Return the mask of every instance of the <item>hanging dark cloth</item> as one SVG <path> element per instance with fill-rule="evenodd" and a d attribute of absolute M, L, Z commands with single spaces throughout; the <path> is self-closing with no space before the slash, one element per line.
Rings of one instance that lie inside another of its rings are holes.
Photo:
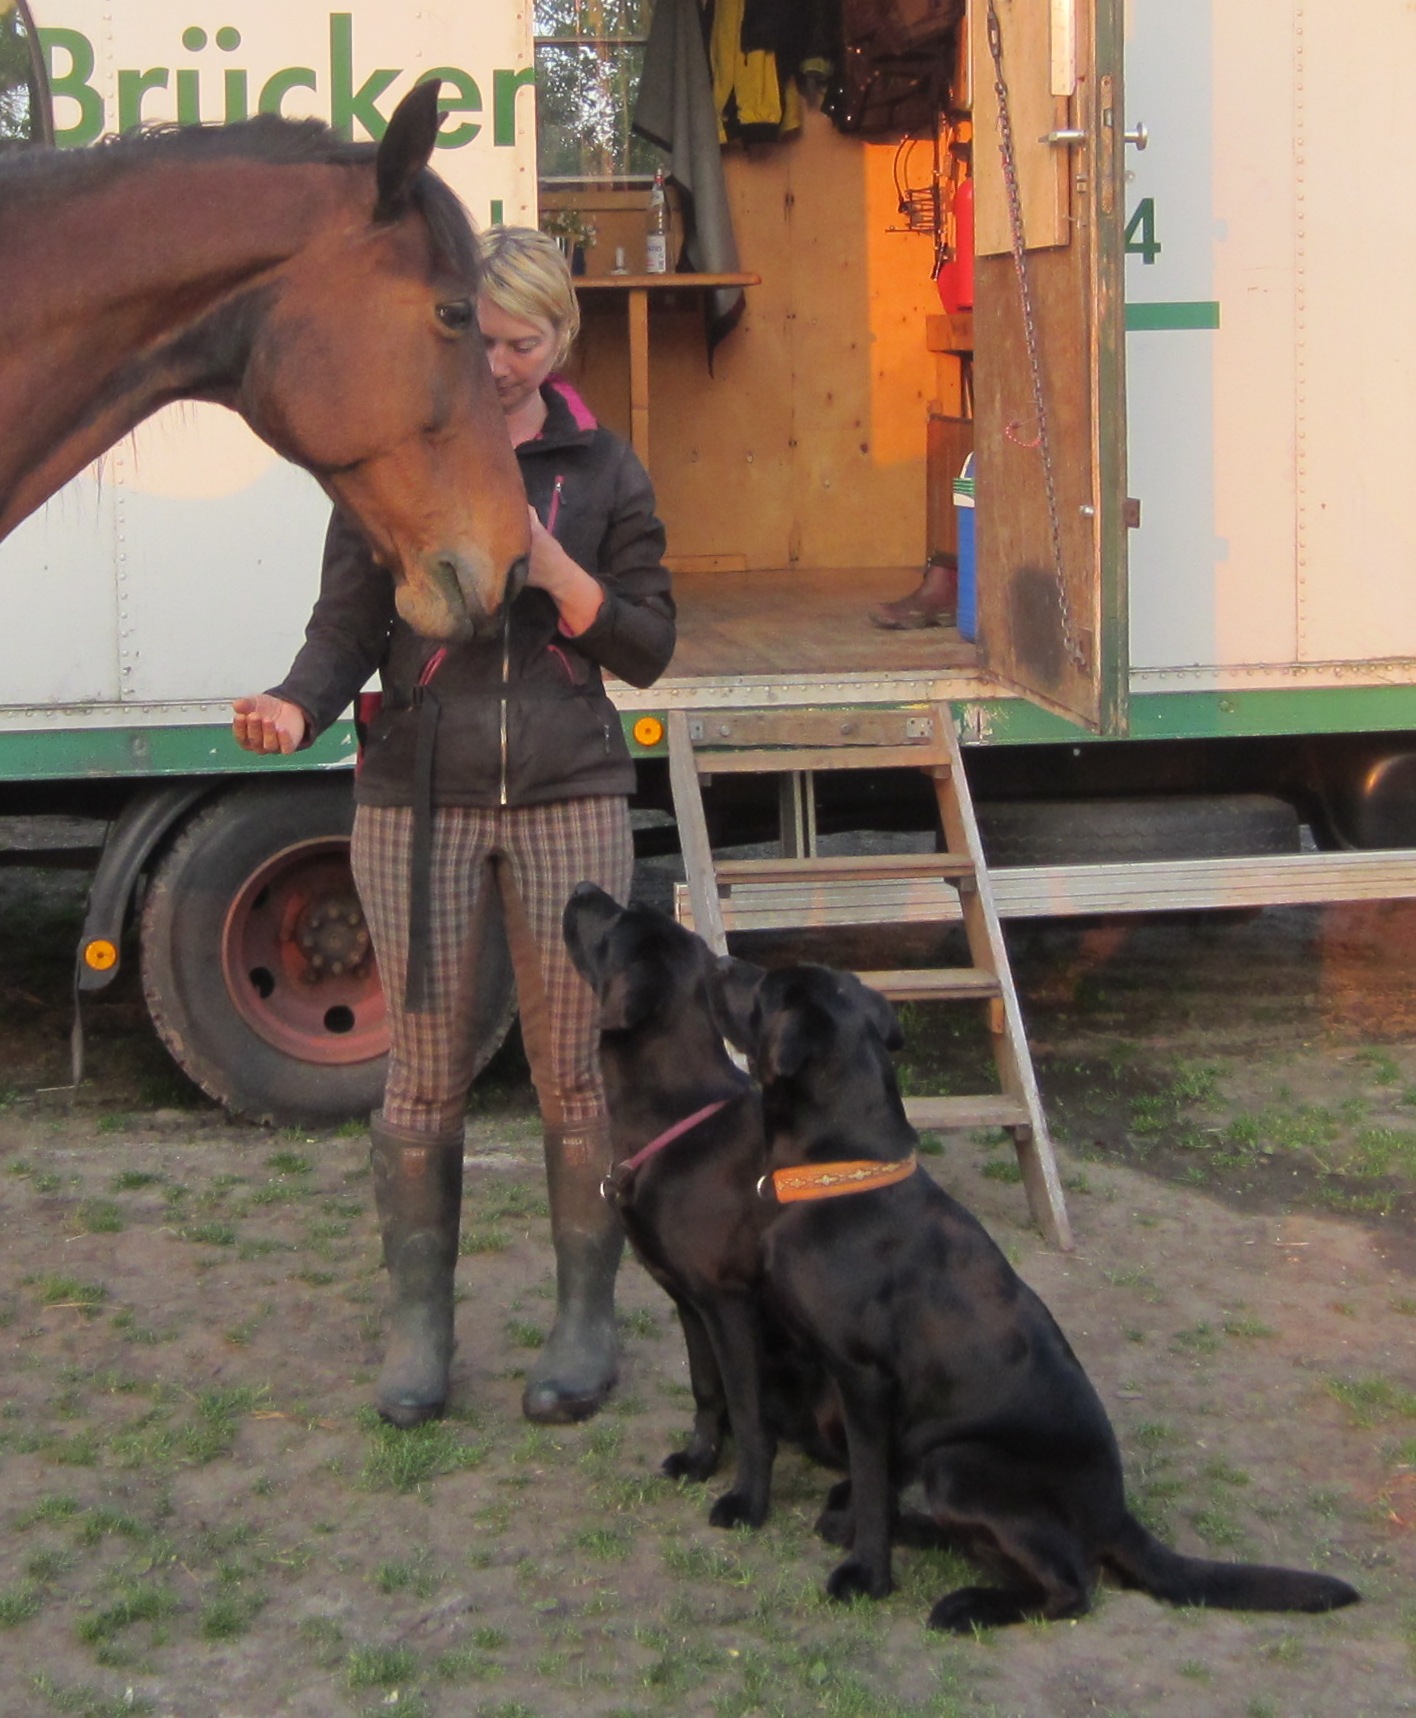
<path fill-rule="evenodd" d="M 670 159 L 667 174 L 678 190 L 684 226 L 680 271 L 732 274 L 740 269 L 726 188 L 712 78 L 699 0 L 656 0 L 633 118 L 633 130 L 666 151 Z M 714 289 L 707 297 L 707 336 L 710 366 L 715 348 L 740 320 L 745 302 L 742 287 Z"/>
<path fill-rule="evenodd" d="M 954 69 L 958 25 L 964 11 L 964 0 L 841 0 L 842 46 L 838 74 L 822 105 L 840 131 L 871 139 L 931 131 L 948 104 Z"/>

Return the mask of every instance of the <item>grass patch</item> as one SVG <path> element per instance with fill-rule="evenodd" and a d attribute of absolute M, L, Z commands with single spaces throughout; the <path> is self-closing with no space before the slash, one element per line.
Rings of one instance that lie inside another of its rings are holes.
<path fill-rule="evenodd" d="M 485 1442 L 466 1442 L 454 1420 L 439 1420 L 406 1430 L 383 1423 L 373 1408 L 362 1410 L 358 1423 L 370 1435 L 361 1478 L 369 1488 L 410 1491 L 443 1474 L 468 1471 L 484 1464 L 490 1449 Z"/>
<path fill-rule="evenodd" d="M 1397 1417 L 1416 1418 L 1416 1391 L 1380 1376 L 1354 1379 L 1327 1379 L 1325 1386 L 1329 1394 L 1346 1407 L 1356 1425 L 1365 1429 Z"/>
<path fill-rule="evenodd" d="M 417 1662 L 413 1651 L 404 1645 L 359 1647 L 350 1652 L 346 1665 L 346 1680 L 353 1689 L 391 1688 L 410 1681 L 416 1674 Z"/>
<path fill-rule="evenodd" d="M 47 1275 L 31 1279 L 42 1305 L 54 1309 L 65 1308 L 79 1310 L 90 1316 L 96 1314 L 107 1298 L 107 1289 L 101 1284 L 87 1283 L 72 1277 L 59 1275 Z"/>

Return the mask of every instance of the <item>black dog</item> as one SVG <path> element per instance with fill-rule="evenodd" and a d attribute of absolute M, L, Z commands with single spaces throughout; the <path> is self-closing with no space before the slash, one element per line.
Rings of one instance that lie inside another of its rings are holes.
<path fill-rule="evenodd" d="M 777 1212 L 756 1187 L 767 1166 L 760 1099 L 754 1085 L 729 1057 L 709 1009 L 709 982 L 716 960 L 702 940 L 651 907 L 623 908 L 597 886 L 582 882 L 568 901 L 562 921 L 567 950 L 599 1001 L 600 1052 L 617 1162 L 606 1186 L 637 1257 L 675 1303 L 686 1341 L 695 1412 L 691 1442 L 662 1463 L 669 1476 L 704 1480 L 716 1471 L 730 1430 L 738 1459 L 734 1486 L 712 1505 L 711 1524 L 759 1526 L 768 1514 L 771 1473 L 778 1437 L 787 1438 L 819 1461 L 843 1470 L 847 1454 L 835 1392 L 819 1366 L 788 1339 L 763 1299 L 763 1232 Z"/>
<path fill-rule="evenodd" d="M 819 1356 L 841 1390 L 849 1449 L 851 1554 L 828 1578 L 832 1597 L 890 1592 L 892 1515 L 896 1493 L 917 1478 L 940 1534 L 1002 1581 L 1000 1587 L 965 1587 L 938 1600 L 930 1625 L 957 1632 L 1029 1619 L 1080 1616 L 1101 1572 L 1166 1602 L 1234 1609 L 1321 1611 L 1352 1603 L 1359 1595 L 1341 1580 L 1301 1571 L 1207 1561 L 1180 1555 L 1151 1536 L 1126 1507 L 1118 1445 L 1101 1402 L 1058 1326 L 972 1215 L 914 1164 L 916 1137 L 906 1120 L 889 1054 L 902 1040 L 890 1003 L 850 975 L 811 965 L 767 972 L 728 960 L 719 967 L 718 1006 L 733 1042 L 749 1053 L 760 1079 L 774 1184 L 787 1205 L 766 1236 L 768 1277 L 779 1311 Z"/>

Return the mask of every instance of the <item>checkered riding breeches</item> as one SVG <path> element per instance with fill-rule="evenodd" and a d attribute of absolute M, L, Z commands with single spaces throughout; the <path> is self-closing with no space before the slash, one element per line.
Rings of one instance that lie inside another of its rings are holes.
<path fill-rule="evenodd" d="M 461 1125 L 475 1065 L 479 1020 L 477 970 L 500 908 L 512 961 L 524 1044 L 546 1126 L 574 1126 L 604 1114 L 594 994 L 568 958 L 561 927 L 564 905 L 577 882 L 590 880 L 625 902 L 632 881 L 633 851 L 626 802 L 619 797 L 590 797 L 519 808 L 438 807 L 433 810 L 428 1010 L 405 1012 L 413 811 L 409 808 L 360 806 L 356 811 L 351 854 L 354 876 L 370 930 L 387 1000 L 391 1045 L 383 1112 L 389 1124 L 421 1133 L 445 1133 Z"/>

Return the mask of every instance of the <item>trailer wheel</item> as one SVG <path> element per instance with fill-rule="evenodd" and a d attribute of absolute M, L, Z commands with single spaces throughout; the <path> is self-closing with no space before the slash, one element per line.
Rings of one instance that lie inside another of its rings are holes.
<path fill-rule="evenodd" d="M 975 807 L 987 863 L 1002 867 L 1178 860 L 1293 853 L 1301 849 L 1298 815 L 1288 802 L 1262 795 L 1235 795 L 1101 800 L 981 802 Z"/>
<path fill-rule="evenodd" d="M 249 783 L 204 805 L 179 833 L 150 876 L 141 920 L 141 966 L 147 1005 L 159 1035 L 178 1064 L 208 1095 L 236 1114 L 263 1123 L 328 1123 L 369 1111 L 381 1102 L 388 1040 L 383 992 L 348 862 L 352 807 L 347 778 Z M 509 959 L 503 942 L 487 955 L 476 1066 L 479 1071 L 504 1040 L 516 1012 Z"/>

